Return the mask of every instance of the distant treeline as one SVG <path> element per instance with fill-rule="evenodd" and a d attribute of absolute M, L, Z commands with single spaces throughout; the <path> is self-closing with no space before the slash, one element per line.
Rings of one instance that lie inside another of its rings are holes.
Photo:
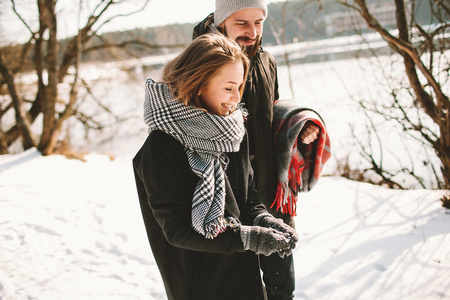
<path fill-rule="evenodd" d="M 355 25 L 345 29 L 345 27 L 336 28 L 340 20 L 348 21 L 351 16 L 348 8 L 338 4 L 333 0 L 312 1 L 308 0 L 278 2 L 269 4 L 269 15 L 264 25 L 263 41 L 266 46 L 284 43 L 293 43 L 303 41 L 311 41 L 339 36 L 350 35 L 367 32 L 368 28 L 363 26 L 359 27 Z M 181 45 L 185 45 L 192 39 L 192 31 L 197 23 L 188 23 L 184 24 L 176 24 L 152 28 L 138 29 L 128 31 L 104 33 L 99 39 L 91 41 L 92 45 L 104 43 L 108 41 L 125 42 L 135 38 L 148 44 L 132 44 L 127 52 L 117 48 L 108 48 L 96 53 L 88 53 L 83 56 L 84 61 L 103 60 L 111 60 L 127 58 L 131 56 L 142 57 L 179 51 Z M 395 27 L 394 4 L 393 0 L 368 0 L 374 3 L 383 13 L 379 18 L 388 18 L 385 28 L 390 29 Z M 420 1 L 415 7 L 415 22 L 422 24 L 429 24 L 433 22 L 430 18 L 430 10 L 429 1 Z"/>
<path fill-rule="evenodd" d="M 269 15 L 264 25 L 263 45 L 267 46 L 304 41 L 311 41 L 345 35 L 355 34 L 355 30 L 362 34 L 367 28 L 358 28 L 342 29 L 336 28 L 336 22 L 348 19 L 348 9 L 332 0 L 311 1 L 307 0 L 278 2 L 269 4 Z M 188 23 L 184 24 L 175 24 L 158 27 L 144 28 L 138 28 L 131 30 L 105 33 L 90 41 L 85 48 L 82 55 L 82 62 L 123 60 L 124 59 L 144 57 L 163 54 L 178 51 L 191 40 L 193 28 L 198 24 L 195 23 Z M 429 1 L 420 1 L 416 8 L 415 21 L 421 24 L 429 24 L 434 20 L 428 20 L 430 13 Z M 368 0 L 380 6 L 384 3 L 393 6 L 393 0 Z M 61 40 L 60 52 L 65 48 L 66 40 Z M 393 26 L 395 23 L 395 18 L 392 18 Z M 15 49 L 7 49 L 13 53 Z"/>

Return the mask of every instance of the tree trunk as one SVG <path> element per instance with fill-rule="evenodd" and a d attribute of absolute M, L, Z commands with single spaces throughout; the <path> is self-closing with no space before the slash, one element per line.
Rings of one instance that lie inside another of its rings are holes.
<path fill-rule="evenodd" d="M 8 69 L 4 62 L 3 54 L 0 51 L 0 71 L 8 87 L 9 93 L 11 97 L 15 111 L 16 122 L 19 132 L 22 137 L 23 148 L 27 149 L 31 148 L 35 146 L 33 137 L 31 129 L 31 125 L 28 117 L 25 111 L 23 102 L 22 98 L 18 94 L 15 85 L 14 78 L 10 69 Z M 5 141 L 1 142 L 4 143 Z"/>
<path fill-rule="evenodd" d="M 58 84 L 58 71 L 57 56 L 58 52 L 57 27 L 55 8 L 56 0 L 39 0 L 39 10 L 42 17 L 41 22 L 45 22 L 45 27 L 48 28 L 47 54 L 46 60 L 46 68 L 48 72 L 48 84 L 45 90 L 46 97 L 43 107 L 43 131 L 39 147 L 44 156 L 52 154 L 57 140 L 57 132 L 55 132 L 56 118 L 56 105 L 58 94 L 57 86 Z"/>

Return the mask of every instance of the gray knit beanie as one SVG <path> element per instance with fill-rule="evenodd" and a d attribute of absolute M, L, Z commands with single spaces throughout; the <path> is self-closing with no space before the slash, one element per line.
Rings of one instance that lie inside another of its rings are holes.
<path fill-rule="evenodd" d="M 215 4 L 214 21 L 214 25 L 217 27 L 223 22 L 231 15 L 236 12 L 243 9 L 250 8 L 261 8 L 264 12 L 264 16 L 267 17 L 267 4 L 265 0 L 216 0 Z"/>

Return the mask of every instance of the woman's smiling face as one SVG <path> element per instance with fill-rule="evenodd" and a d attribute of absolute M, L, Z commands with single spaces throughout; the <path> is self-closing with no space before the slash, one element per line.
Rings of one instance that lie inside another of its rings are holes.
<path fill-rule="evenodd" d="M 228 63 L 219 68 L 214 77 L 210 79 L 206 86 L 202 87 L 199 92 L 199 98 L 204 108 L 210 113 L 222 116 L 227 116 L 235 109 L 236 105 L 241 100 L 240 89 L 243 83 L 244 73 L 244 68 L 241 61 L 230 63 Z"/>

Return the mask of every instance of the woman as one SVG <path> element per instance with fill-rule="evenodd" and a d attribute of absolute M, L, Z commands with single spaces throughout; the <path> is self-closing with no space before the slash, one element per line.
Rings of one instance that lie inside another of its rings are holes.
<path fill-rule="evenodd" d="M 248 69 L 248 60 L 238 45 L 230 39 L 218 34 L 208 34 L 195 39 L 181 54 L 166 66 L 161 83 L 147 80 L 144 119 L 151 133 L 133 160 L 133 164 L 142 213 L 152 251 L 164 282 L 168 299 L 196 300 L 229 299 L 266 299 L 261 279 L 257 254 L 269 255 L 277 252 L 281 255 L 289 255 L 298 238 L 294 230 L 268 213 L 255 189 L 248 154 L 248 143 L 244 126 L 245 113 L 239 106 Z"/>

